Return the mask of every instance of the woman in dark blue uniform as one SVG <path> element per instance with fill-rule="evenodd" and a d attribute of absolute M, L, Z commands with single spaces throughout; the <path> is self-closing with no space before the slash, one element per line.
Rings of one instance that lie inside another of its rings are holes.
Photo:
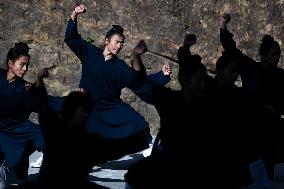
<path fill-rule="evenodd" d="M 18 178 L 25 179 L 28 173 L 27 171 L 29 162 L 28 159 L 29 155 L 36 150 L 41 151 L 44 145 L 43 139 L 41 133 L 40 127 L 29 120 L 29 115 L 36 110 L 37 105 L 40 101 L 40 96 L 42 88 L 41 86 L 43 77 L 47 76 L 47 69 L 42 69 L 38 74 L 36 84 L 31 84 L 23 79 L 24 76 L 28 70 L 28 67 L 30 58 L 28 45 L 21 42 L 15 44 L 15 46 L 8 51 L 6 63 L 7 65 L 7 70 L 1 70 L 0 75 L 0 139 L 1 149 L 4 153 L 6 162 L 11 172 L 10 173 Z"/>

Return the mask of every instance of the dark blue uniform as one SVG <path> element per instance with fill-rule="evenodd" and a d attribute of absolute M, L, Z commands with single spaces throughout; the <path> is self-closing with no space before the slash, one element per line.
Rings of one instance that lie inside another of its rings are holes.
<path fill-rule="evenodd" d="M 34 96 L 36 90 L 32 89 L 28 92 L 25 86 L 27 82 L 21 78 L 17 78 L 17 79 L 9 83 L 7 80 L 7 71 L 1 70 L 0 73 L 0 142 L 2 151 L 5 153 L 7 166 L 10 168 L 16 166 L 19 162 L 23 153 L 28 145 L 32 144 L 35 150 L 42 150 L 44 145 L 40 127 L 36 124 L 30 121 L 29 120 L 29 116 L 32 112 L 36 111 L 35 100 Z"/>
<path fill-rule="evenodd" d="M 103 50 L 89 43 L 81 38 L 77 31 L 77 26 L 75 22 L 69 19 L 65 34 L 65 42 L 81 61 L 82 65 L 82 72 L 84 72 L 84 85 L 92 97 L 94 105 L 91 115 L 87 124 L 87 130 L 91 133 L 97 133 L 104 137 L 117 138 L 124 138 L 139 132 L 147 133 L 148 137 L 150 137 L 150 132 L 148 124 L 143 117 L 139 114 L 129 105 L 123 102 L 120 97 L 123 87 L 136 88 L 138 72 L 131 68 L 122 60 L 117 57 L 112 57 L 114 58 L 105 61 L 103 53 Z"/>

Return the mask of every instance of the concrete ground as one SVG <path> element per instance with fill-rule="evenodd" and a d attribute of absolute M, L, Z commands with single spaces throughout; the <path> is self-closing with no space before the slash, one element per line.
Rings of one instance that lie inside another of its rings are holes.
<path fill-rule="evenodd" d="M 112 189 L 122 189 L 126 188 L 126 185 L 124 181 L 124 175 L 126 172 L 129 165 L 134 162 L 146 156 L 150 155 L 151 149 L 151 148 L 148 149 L 143 151 L 135 154 L 131 154 L 123 157 L 123 158 L 117 160 L 111 161 L 99 166 L 94 166 L 92 170 L 89 175 L 90 180 L 97 183 L 98 184 L 108 187 Z M 42 153 L 36 152 L 30 156 L 29 178 L 29 179 L 33 179 L 36 178 L 37 174 L 39 171 L 41 163 L 42 155 Z"/>
<path fill-rule="evenodd" d="M 90 172 L 90 180 L 104 186 L 108 187 L 112 189 L 126 189 L 126 184 L 124 181 L 124 175 L 126 172 L 129 165 L 134 162 L 150 154 L 151 148 L 150 149 L 134 154 L 128 155 L 120 159 L 113 161 L 108 162 L 102 165 L 93 167 L 92 172 Z M 282 181 L 276 181 L 270 182 L 270 187 L 260 188 L 256 186 L 256 183 L 243 189 L 284 189 L 284 164 L 280 164 L 275 167 L 275 174 L 278 179 L 282 179 Z M 41 158 L 42 158 L 41 153 L 37 152 L 31 155 L 30 159 L 29 178 L 31 179 L 35 177 L 39 170 L 40 166 Z M 186 174 L 186 169 L 184 173 Z"/>

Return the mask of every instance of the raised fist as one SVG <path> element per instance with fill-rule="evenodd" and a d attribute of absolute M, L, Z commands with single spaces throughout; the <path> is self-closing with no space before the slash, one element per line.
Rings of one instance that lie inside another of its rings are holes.
<path fill-rule="evenodd" d="M 139 55 L 138 56 L 143 54 L 144 53 L 148 50 L 145 42 L 143 41 L 145 40 L 140 40 L 133 50 L 133 54 L 135 55 Z"/>
<path fill-rule="evenodd" d="M 162 71 L 164 75 L 170 75 L 172 73 L 172 69 L 170 65 L 168 64 L 164 64 L 162 68 Z"/>
<path fill-rule="evenodd" d="M 231 18 L 230 14 L 226 13 L 224 13 L 221 18 L 221 24 L 224 25 L 226 25 L 229 21 L 230 23 Z"/>
<path fill-rule="evenodd" d="M 75 13 L 78 14 L 85 13 L 86 11 L 86 7 L 82 4 L 80 4 L 80 5 L 74 8 Z"/>
<path fill-rule="evenodd" d="M 48 68 L 42 68 L 44 69 L 40 69 L 37 74 L 37 77 L 40 78 L 47 78 L 49 75 Z"/>

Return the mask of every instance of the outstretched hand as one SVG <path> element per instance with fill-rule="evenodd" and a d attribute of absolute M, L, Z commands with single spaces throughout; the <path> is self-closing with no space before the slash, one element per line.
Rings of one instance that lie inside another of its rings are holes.
<path fill-rule="evenodd" d="M 84 12 L 86 12 L 86 8 L 83 4 L 79 4 L 81 5 L 75 7 L 74 10 L 76 14 L 86 13 Z"/>
<path fill-rule="evenodd" d="M 133 50 L 133 54 L 137 56 L 139 56 L 143 54 L 148 51 L 146 43 L 145 44 L 144 40 L 140 40 Z"/>
<path fill-rule="evenodd" d="M 164 64 L 162 68 L 162 71 L 165 76 L 170 75 L 172 73 L 172 69 L 170 65 L 168 64 Z"/>

